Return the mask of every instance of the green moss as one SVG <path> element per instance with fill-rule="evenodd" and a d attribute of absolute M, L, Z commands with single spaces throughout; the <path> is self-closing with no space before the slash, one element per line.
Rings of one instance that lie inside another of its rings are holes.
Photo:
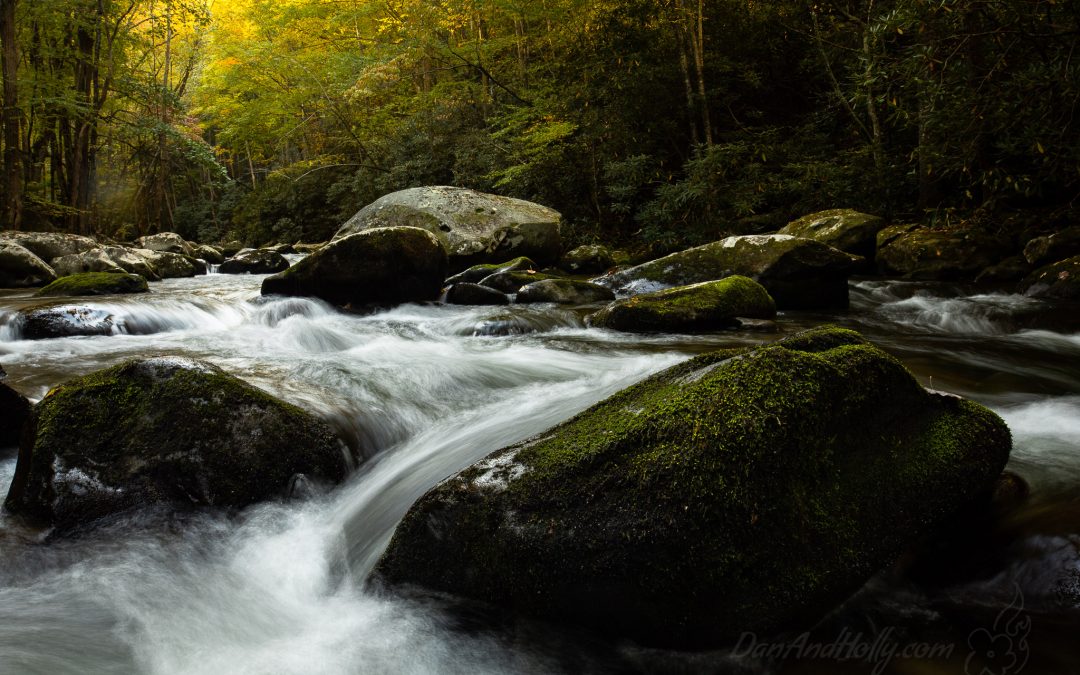
<path fill-rule="evenodd" d="M 994 483 L 1007 458 L 1011 442 L 1002 420 L 978 405 L 927 393 L 898 361 L 849 331 L 826 327 L 765 347 L 706 354 L 667 370 L 621 392 L 538 437 L 499 451 L 426 494 L 405 518 L 378 570 L 390 582 L 409 582 L 494 603 L 550 619 L 579 621 L 599 630 L 658 644 L 699 647 L 721 644 L 746 630 L 771 631 L 801 625 L 842 601 L 927 528 Z"/>
<path fill-rule="evenodd" d="M 673 288 L 616 301 L 593 316 L 591 320 L 593 325 L 622 331 L 645 332 L 692 332 L 712 330 L 739 325 L 736 317 L 772 319 L 776 314 L 775 304 L 766 290 L 753 280 L 740 276 L 732 276 L 721 280 Z"/>
<path fill-rule="evenodd" d="M 135 274 L 100 272 L 90 272 L 77 274 L 59 278 L 43 288 L 36 295 L 40 297 L 104 295 L 140 293 L 149 291 L 146 279 L 139 275 Z"/>

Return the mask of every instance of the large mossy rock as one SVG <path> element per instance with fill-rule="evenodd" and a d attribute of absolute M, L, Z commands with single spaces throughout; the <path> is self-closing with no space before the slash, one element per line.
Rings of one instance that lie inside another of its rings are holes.
<path fill-rule="evenodd" d="M 616 265 L 615 259 L 609 249 L 600 245 L 582 245 L 564 254 L 559 263 L 560 268 L 572 274 L 597 274 L 602 273 Z"/>
<path fill-rule="evenodd" d="M 91 272 L 76 274 L 59 278 L 37 292 L 35 296 L 46 297 L 77 296 L 86 296 L 145 293 L 149 290 L 146 279 L 136 274 L 101 272 Z"/>
<path fill-rule="evenodd" d="M 289 268 L 290 264 L 282 254 L 270 249 L 256 249 L 242 252 L 233 257 L 226 260 L 219 266 L 218 272 L 224 274 L 273 274 L 281 272 Z"/>
<path fill-rule="evenodd" d="M 816 240 L 842 251 L 871 259 L 875 256 L 877 234 L 884 227 L 884 220 L 880 217 L 863 213 L 850 209 L 834 209 L 811 214 L 791 222 L 778 232 L 784 234 Z"/>
<path fill-rule="evenodd" d="M 43 286 L 53 281 L 56 277 L 55 271 L 39 257 L 18 243 L 0 240 L 0 288 L 23 288 Z"/>
<path fill-rule="evenodd" d="M 1021 282 L 1020 289 L 1023 293 L 1031 297 L 1070 300 L 1080 300 L 1080 255 L 1041 268 L 1033 272 Z"/>
<path fill-rule="evenodd" d="M 569 279 L 545 279 L 527 284 L 518 290 L 516 299 L 517 303 L 551 303 L 580 305 L 615 300 L 615 295 L 611 290 L 603 286 L 585 281 Z"/>
<path fill-rule="evenodd" d="M 814 309 L 845 308 L 849 304 L 847 279 L 854 265 L 854 257 L 816 241 L 784 234 L 735 236 L 683 251 L 593 280 L 622 293 L 651 292 L 665 287 L 680 286 L 721 279 L 734 275 L 746 276 L 762 284 L 773 298 L 780 309 Z"/>
<path fill-rule="evenodd" d="M 409 510 L 376 568 L 377 578 L 391 585 L 409 585 L 477 600 L 562 623 L 571 622 L 652 645 L 699 648 L 731 643 L 745 631 L 765 633 L 804 626 L 843 602 L 922 534 L 994 485 L 1011 451 L 1010 431 L 996 415 L 975 403 L 926 391 L 898 361 L 849 331 L 823 327 L 758 349 L 732 350 L 700 356 L 634 385 L 545 433 L 496 452 L 430 490 Z"/>
<path fill-rule="evenodd" d="M 20 452 L 16 473 L 5 504 L 10 511 L 66 529 L 128 509 L 158 504 L 236 508 L 284 494 L 294 476 L 301 474 L 316 482 L 336 483 L 345 477 L 348 465 L 347 453 L 325 422 L 203 362 L 179 358 L 161 357 L 131 361 L 69 382 L 51 391 L 34 409 Z"/>
<path fill-rule="evenodd" d="M 919 227 L 894 226 L 883 230 L 879 233 L 877 259 L 878 265 L 883 273 L 915 280 L 972 281 L 979 273 L 1008 257 L 1011 247 L 1005 239 L 995 235 L 978 231 L 936 230 Z"/>
<path fill-rule="evenodd" d="M 97 247 L 98 243 L 92 238 L 79 235 L 61 233 L 43 232 L 3 231 L 0 235 L 0 242 L 11 242 L 19 244 L 46 262 L 50 262 L 57 258 L 90 250 Z"/>
<path fill-rule="evenodd" d="M 336 240 L 286 270 L 263 281 L 262 295 L 314 296 L 339 305 L 393 304 L 439 299 L 447 269 L 447 254 L 439 239 L 426 230 L 413 227 L 395 227 L 368 230 Z"/>
<path fill-rule="evenodd" d="M 215 247 L 209 245 L 202 244 L 198 245 L 193 245 L 193 251 L 192 256 L 205 262 L 210 264 L 219 265 L 225 262 L 226 258 L 222 251 Z"/>
<path fill-rule="evenodd" d="M 561 251 L 561 215 L 555 210 L 527 201 L 448 186 L 410 188 L 386 195 L 365 207 L 341 227 L 335 235 L 335 239 L 378 227 L 410 226 L 425 229 L 439 237 L 448 251 L 450 268 L 457 271 L 479 263 L 492 263 L 518 256 L 528 256 L 543 266 L 553 264 Z"/>
<path fill-rule="evenodd" d="M 616 301 L 589 318 L 593 326 L 628 332 L 703 332 L 739 326 L 737 317 L 771 319 L 776 317 L 775 303 L 763 286 L 746 277 L 732 276 L 719 281 L 704 282 L 640 295 Z"/>

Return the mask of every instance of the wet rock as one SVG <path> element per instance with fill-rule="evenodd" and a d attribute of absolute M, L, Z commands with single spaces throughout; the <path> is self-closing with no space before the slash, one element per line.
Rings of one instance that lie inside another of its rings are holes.
<path fill-rule="evenodd" d="M 935 230 L 917 227 L 904 232 L 888 232 L 889 239 L 884 244 L 879 237 L 878 264 L 883 273 L 915 280 L 963 281 L 972 280 L 983 270 L 996 264 L 1010 253 L 1009 241 L 995 235 L 975 231 Z"/>
<path fill-rule="evenodd" d="M 706 648 L 733 643 L 745 630 L 763 634 L 806 627 L 846 599 L 922 534 L 995 484 L 1012 447 L 1007 427 L 995 414 L 974 403 L 925 391 L 898 361 L 850 331 L 824 328 L 755 349 L 729 350 L 697 357 L 623 391 L 545 433 L 496 452 L 433 488 L 411 507 L 376 568 L 376 579 L 390 586 L 407 586 L 468 598 L 555 622 L 582 624 L 601 632 L 664 647 Z"/>
<path fill-rule="evenodd" d="M 477 306 L 490 305 L 507 305 L 510 301 L 506 294 L 491 288 L 471 283 L 462 282 L 451 285 L 447 292 L 446 301 L 449 304 Z"/>
<path fill-rule="evenodd" d="M 1037 237 L 1029 241 L 1025 246 L 1023 254 L 1028 263 L 1036 267 L 1042 267 L 1055 262 L 1080 255 L 1080 227 L 1071 227 L 1050 235 Z"/>
<path fill-rule="evenodd" d="M 12 511 L 66 530 L 118 512 L 149 505 L 239 507 L 282 495 L 298 473 L 311 480 L 335 483 L 343 479 L 349 466 L 345 450 L 325 422 L 203 362 L 180 358 L 162 357 L 131 361 L 71 381 L 51 391 L 34 410 L 20 453 L 16 474 L 5 504 Z"/>
<path fill-rule="evenodd" d="M 875 256 L 877 234 L 884 226 L 884 220 L 879 217 L 863 213 L 850 209 L 834 209 L 811 214 L 798 219 L 786 225 L 779 233 L 816 240 L 839 250 L 871 259 Z"/>
<path fill-rule="evenodd" d="M 194 248 L 178 234 L 170 232 L 163 232 L 157 234 L 145 236 L 137 239 L 135 243 L 138 248 L 159 252 L 179 254 L 187 256 L 194 256 Z"/>
<path fill-rule="evenodd" d="M 590 282 L 567 279 L 546 279 L 527 284 L 519 289 L 516 299 L 517 303 L 552 303 L 581 305 L 614 300 L 615 296 L 611 289 Z"/>
<path fill-rule="evenodd" d="M 57 258 L 90 250 L 97 247 L 98 243 L 93 238 L 72 234 L 44 232 L 2 231 L 0 235 L 0 243 L 15 243 L 21 245 L 45 262 L 49 262 Z"/>
<path fill-rule="evenodd" d="M 259 249 L 239 253 L 234 257 L 230 258 L 219 266 L 218 272 L 224 274 L 273 274 L 281 272 L 289 268 L 290 264 L 280 253 L 267 249 Z"/>
<path fill-rule="evenodd" d="M 17 320 L 22 339 L 33 340 L 69 337 L 110 335 L 115 332 L 115 320 L 111 313 L 104 310 L 73 306 L 56 306 L 52 307 L 32 308 L 20 312 Z"/>
<path fill-rule="evenodd" d="M 108 254 L 104 248 L 99 247 L 85 252 L 62 256 L 53 260 L 51 265 L 58 276 L 62 277 L 84 273 L 125 272 Z"/>
<path fill-rule="evenodd" d="M 683 251 L 593 280 L 626 295 L 659 290 L 663 288 L 717 280 L 734 275 L 748 276 L 765 287 L 780 309 L 812 309 L 845 308 L 848 302 L 847 279 L 855 263 L 853 257 L 817 241 L 778 234 L 735 236 Z"/>
<path fill-rule="evenodd" d="M 192 256 L 205 261 L 210 264 L 219 265 L 225 262 L 226 258 L 222 251 L 210 245 L 194 245 Z"/>
<path fill-rule="evenodd" d="M 326 245 L 325 243 L 312 243 L 314 244 L 299 243 L 294 246 L 296 253 L 305 254 L 313 253 Z"/>
<path fill-rule="evenodd" d="M 732 276 L 722 280 L 677 287 L 616 301 L 589 318 L 593 326 L 628 332 L 703 332 L 739 326 L 738 317 L 761 319 L 773 319 L 776 315 L 775 303 L 763 286 L 746 277 Z"/>
<path fill-rule="evenodd" d="M 336 240 L 283 272 L 265 279 L 262 285 L 262 294 L 313 296 L 341 305 L 390 304 L 439 299 L 447 269 L 447 253 L 438 238 L 423 229 L 411 227 L 394 227 L 368 230 Z"/>
<path fill-rule="evenodd" d="M 572 274 L 599 274 L 608 270 L 616 265 L 615 258 L 606 247 L 598 245 L 582 245 L 564 254 L 559 264 L 560 268 Z"/>
<path fill-rule="evenodd" d="M 448 278 L 445 284 L 468 283 L 478 283 L 487 277 L 499 272 L 507 272 L 537 270 L 538 266 L 530 259 L 526 257 L 519 257 L 503 263 L 481 264 L 475 265 L 463 271 Z"/>
<path fill-rule="evenodd" d="M 1006 283 L 1019 281 L 1032 272 L 1032 266 L 1021 256 L 1013 256 L 980 272 L 974 280 L 978 283 Z"/>
<path fill-rule="evenodd" d="M 14 447 L 18 444 L 23 427 L 30 414 L 31 406 L 28 400 L 18 392 L 3 382 L 0 376 L 0 448 Z"/>
<path fill-rule="evenodd" d="M 76 274 L 60 278 L 38 291 L 35 296 L 44 297 L 77 296 L 88 296 L 144 293 L 149 291 L 146 279 L 136 274 L 128 274 L 121 271 L 115 273 L 105 272 L 95 272 Z"/>
<path fill-rule="evenodd" d="M 497 272 L 486 277 L 479 282 L 482 285 L 506 293 L 516 293 L 524 286 L 538 281 L 556 278 L 549 275 L 530 270 L 517 271 Z"/>
<path fill-rule="evenodd" d="M 478 263 L 490 263 L 518 256 L 528 256 L 542 265 L 555 263 L 561 250 L 560 226 L 562 218 L 557 211 L 531 202 L 454 187 L 437 186 L 413 188 L 385 195 L 360 211 L 339 229 L 334 239 L 374 228 L 406 226 L 425 229 L 439 237 L 448 252 L 450 270 L 461 270 Z"/>
<path fill-rule="evenodd" d="M 56 272 L 40 258 L 24 247 L 11 241 L 0 240 L 0 288 L 21 288 L 42 286 L 48 284 L 56 278 Z"/>
<path fill-rule="evenodd" d="M 1080 299 L 1080 255 L 1038 269 L 1021 282 L 1020 287 L 1021 292 L 1031 297 L 1071 300 Z"/>
<path fill-rule="evenodd" d="M 135 249 L 131 252 L 140 257 L 155 270 L 158 276 L 163 279 L 174 278 L 187 278 L 206 274 L 207 270 L 205 263 L 190 256 L 168 252 L 159 252 L 146 249 Z"/>
<path fill-rule="evenodd" d="M 226 258 L 233 257 L 246 248 L 242 242 L 236 240 L 232 240 L 221 244 L 218 248 Z"/>

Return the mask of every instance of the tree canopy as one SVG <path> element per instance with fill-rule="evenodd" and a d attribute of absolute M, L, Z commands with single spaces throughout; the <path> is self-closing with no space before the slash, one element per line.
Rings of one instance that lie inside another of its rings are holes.
<path fill-rule="evenodd" d="M 1066 0 L 777 0 L 0 0 L 3 90 L 3 226 L 28 229 L 52 228 L 126 238 L 166 229 L 203 241 L 237 238 L 252 243 L 326 239 L 352 212 L 387 192 L 417 185 L 454 184 L 540 201 L 565 213 L 572 238 L 627 241 L 660 250 L 736 232 L 764 231 L 817 208 L 856 207 L 896 218 L 976 217 L 1031 207 L 1051 209 L 1071 206 L 1080 188 L 1078 36 L 1080 4 Z"/>

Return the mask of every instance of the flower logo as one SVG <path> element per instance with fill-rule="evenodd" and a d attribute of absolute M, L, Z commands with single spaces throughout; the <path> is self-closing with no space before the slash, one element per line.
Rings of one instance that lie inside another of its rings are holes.
<path fill-rule="evenodd" d="M 1027 640 L 1031 630 L 1031 619 L 1024 614 L 1024 598 L 1020 588 L 1016 585 L 1014 598 L 1010 604 L 998 614 L 991 629 L 978 629 L 972 632 L 968 641 L 971 651 L 965 663 L 965 671 L 967 675 L 1014 675 L 1020 672 L 1027 664 L 1030 652 Z"/>

